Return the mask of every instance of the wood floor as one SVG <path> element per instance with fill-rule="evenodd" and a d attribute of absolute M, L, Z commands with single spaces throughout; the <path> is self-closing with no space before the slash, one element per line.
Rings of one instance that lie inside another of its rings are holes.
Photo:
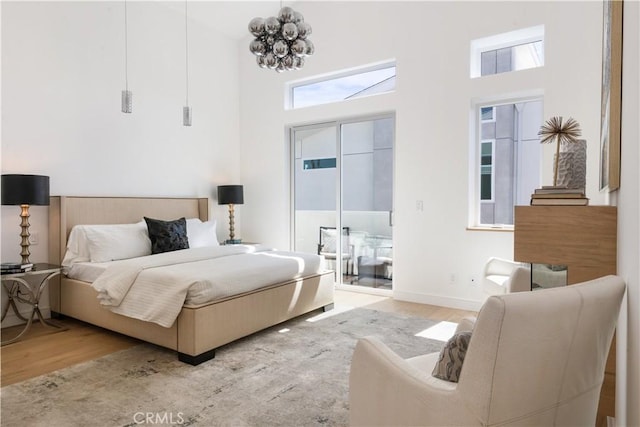
<path fill-rule="evenodd" d="M 78 321 L 68 318 L 58 322 L 69 328 L 67 330 L 59 331 L 43 327 L 39 322 L 33 324 L 29 332 L 19 341 L 4 346 L 0 349 L 1 369 L 0 381 L 1 387 L 51 372 L 72 365 L 97 358 L 132 346 L 140 341 Z M 2 329 L 3 339 L 6 335 L 13 336 L 17 335 L 10 330 L 21 327 Z"/>
<path fill-rule="evenodd" d="M 111 353 L 128 348 L 137 344 L 138 340 L 71 319 L 65 319 L 58 322 L 69 328 L 63 331 L 53 330 L 35 322 L 30 331 L 20 341 L 4 346 L 0 349 L 1 368 L 0 385 L 4 386 L 19 382 L 69 366 L 98 358 Z M 457 322 L 468 316 L 475 316 L 475 312 L 458 310 L 442 307 L 397 301 L 390 298 L 361 293 L 337 290 L 335 294 L 335 307 L 345 306 L 362 307 L 442 321 Z M 16 327 L 1 330 L 3 339 L 17 335 Z"/>

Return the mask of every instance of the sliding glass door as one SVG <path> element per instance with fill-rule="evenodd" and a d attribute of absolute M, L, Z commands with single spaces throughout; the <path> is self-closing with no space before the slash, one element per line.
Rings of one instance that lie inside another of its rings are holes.
<path fill-rule="evenodd" d="M 393 176 L 394 116 L 381 116 L 358 120 L 342 121 L 291 128 L 293 184 L 292 193 L 294 201 L 294 248 L 298 251 L 319 253 L 325 257 L 328 267 L 336 271 L 336 283 L 340 285 L 384 289 L 391 289 L 393 276 Z"/>

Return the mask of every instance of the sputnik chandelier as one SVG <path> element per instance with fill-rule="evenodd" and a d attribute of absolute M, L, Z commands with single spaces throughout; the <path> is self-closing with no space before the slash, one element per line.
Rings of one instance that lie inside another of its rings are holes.
<path fill-rule="evenodd" d="M 305 22 L 302 14 L 286 6 L 280 9 L 277 17 L 262 18 L 258 17 L 251 20 L 248 27 L 251 34 L 256 37 L 250 44 L 249 49 L 257 58 L 257 64 L 262 68 L 267 68 L 282 72 L 286 70 L 294 70 L 302 68 L 305 62 L 305 57 L 313 54 L 315 50 L 313 43 L 307 38 L 312 32 L 311 26 Z"/>

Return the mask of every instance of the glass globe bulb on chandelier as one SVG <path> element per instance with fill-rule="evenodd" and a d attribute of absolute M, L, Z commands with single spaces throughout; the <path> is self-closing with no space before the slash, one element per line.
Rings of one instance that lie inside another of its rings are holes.
<path fill-rule="evenodd" d="M 258 17 L 251 20 L 248 26 L 249 31 L 255 38 L 249 45 L 250 51 L 256 56 L 257 64 L 262 68 L 274 69 L 278 72 L 300 69 L 304 66 L 306 56 L 312 55 L 315 51 L 314 44 L 307 38 L 312 32 L 311 26 L 304 21 L 303 15 L 289 7 L 284 6 L 280 10 L 277 17 L 262 18 Z"/>

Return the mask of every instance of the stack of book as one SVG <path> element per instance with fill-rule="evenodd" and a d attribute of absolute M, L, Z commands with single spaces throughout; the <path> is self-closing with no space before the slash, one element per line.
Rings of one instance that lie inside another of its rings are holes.
<path fill-rule="evenodd" d="M 585 197 L 584 189 L 576 189 L 554 186 L 543 186 L 543 187 L 535 190 L 531 197 L 531 205 L 570 205 L 575 206 L 588 205 L 589 199 Z"/>
<path fill-rule="evenodd" d="M 30 271 L 34 268 L 32 263 L 23 264 L 23 263 L 8 262 L 0 263 L 0 269 L 2 274 L 6 274 L 19 273 Z"/>

